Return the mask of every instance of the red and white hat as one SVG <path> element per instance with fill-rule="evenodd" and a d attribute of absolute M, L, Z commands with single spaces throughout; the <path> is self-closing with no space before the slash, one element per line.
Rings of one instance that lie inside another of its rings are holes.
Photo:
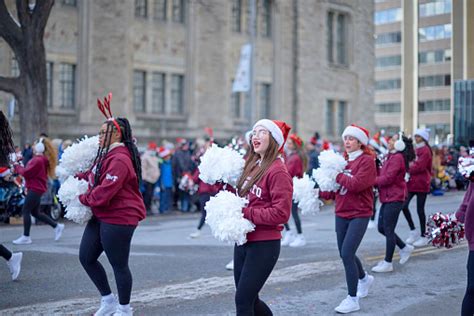
<path fill-rule="evenodd" d="M 291 127 L 284 122 L 282 121 L 265 119 L 261 119 L 254 124 L 253 129 L 254 131 L 257 126 L 261 126 L 267 129 L 275 140 L 279 146 L 279 149 L 282 149 L 284 144 L 285 144 L 287 138 Z"/>
<path fill-rule="evenodd" d="M 158 150 L 158 155 L 162 158 L 164 158 L 170 155 L 171 155 L 171 151 L 168 149 L 164 147 L 159 147 Z"/>
<path fill-rule="evenodd" d="M 354 124 L 350 124 L 352 125 L 346 127 L 342 135 L 342 139 L 344 140 L 345 136 L 350 136 L 354 137 L 359 140 L 362 144 L 367 145 L 368 145 L 369 139 L 369 131 L 366 129 L 362 127 L 358 126 Z"/>

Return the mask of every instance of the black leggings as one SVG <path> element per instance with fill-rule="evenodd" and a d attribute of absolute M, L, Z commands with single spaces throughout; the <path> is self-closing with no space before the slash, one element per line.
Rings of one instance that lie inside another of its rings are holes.
<path fill-rule="evenodd" d="M 108 224 L 100 221 L 93 217 L 88 223 L 84 231 L 80 246 L 79 257 L 81 264 L 99 291 L 102 296 L 111 294 L 111 290 L 108 281 L 106 273 L 102 265 L 98 260 L 99 256 L 104 251 L 113 269 L 116 281 L 119 299 L 120 304 L 124 305 L 129 304 L 130 300 L 132 285 L 132 276 L 128 265 L 131 240 L 136 226 Z"/>
<path fill-rule="evenodd" d="M 41 194 L 39 194 L 30 190 L 27 194 L 25 200 L 22 210 L 24 231 L 24 236 L 30 236 L 31 220 L 31 215 L 35 217 L 36 219 L 44 222 L 54 228 L 57 226 L 57 223 L 49 217 L 40 211 L 40 206 Z"/>
<path fill-rule="evenodd" d="M 474 250 L 470 250 L 469 253 L 467 265 L 467 287 L 465 295 L 462 304 L 462 316 L 470 316 L 474 315 Z"/>
<path fill-rule="evenodd" d="M 5 247 L 1 244 L 0 245 L 0 256 L 4 258 L 5 260 L 9 261 L 11 259 L 12 255 L 11 251 L 10 251 Z"/>
<path fill-rule="evenodd" d="M 238 316 L 247 315 L 273 315 L 269 307 L 259 298 L 258 294 L 272 271 L 278 259 L 280 252 L 280 240 L 265 241 L 249 242 L 241 246 L 234 246 L 234 277 L 236 288 L 235 302 L 236 304 L 236 313 Z"/>
<path fill-rule="evenodd" d="M 292 216 L 294 220 L 297 231 L 298 234 L 302 234 L 302 229 L 301 222 L 298 209 L 298 204 L 294 202 L 292 204 L 292 211 L 291 209 Z M 290 227 L 288 223 L 285 223 L 284 225 L 286 230 L 289 231 L 290 229 Z"/>
<path fill-rule="evenodd" d="M 344 266 L 349 295 L 355 297 L 357 293 L 358 280 L 365 278 L 365 272 L 359 259 L 356 255 L 356 252 L 362 240 L 367 228 L 368 224 L 370 218 L 359 218 L 347 219 L 337 216 L 336 217 L 336 230 L 338 247 Z"/>
<path fill-rule="evenodd" d="M 201 217 L 197 228 L 199 231 L 203 227 L 205 222 L 206 216 L 205 204 L 210 200 L 211 194 L 207 193 L 203 193 L 199 194 L 199 204 L 201 213 Z"/>
<path fill-rule="evenodd" d="M 405 248 L 405 243 L 401 240 L 395 232 L 395 228 L 397 224 L 399 215 L 403 205 L 403 202 L 390 202 L 388 203 L 383 203 L 379 212 L 378 229 L 379 232 L 386 237 L 386 250 L 385 261 L 392 262 L 392 260 L 396 245 L 401 249 Z"/>
<path fill-rule="evenodd" d="M 409 192 L 407 199 L 404 204 L 403 208 L 403 212 L 405 216 L 411 230 L 415 230 L 415 226 L 410 213 L 409 206 L 410 202 L 415 195 L 417 196 L 417 212 L 419 217 L 420 225 L 421 237 L 425 237 L 424 236 L 426 229 L 426 223 L 425 206 L 427 195 L 429 193 L 417 192 Z"/>

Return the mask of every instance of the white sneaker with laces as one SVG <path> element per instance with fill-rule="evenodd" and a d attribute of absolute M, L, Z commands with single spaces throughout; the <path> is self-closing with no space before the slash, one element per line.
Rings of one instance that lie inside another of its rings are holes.
<path fill-rule="evenodd" d="M 367 296 L 369 292 L 369 290 L 374 281 L 374 277 L 373 276 L 366 273 L 366 275 L 364 279 L 359 279 L 358 283 L 357 292 L 357 297 L 362 298 L 363 298 Z"/>
<path fill-rule="evenodd" d="M 13 281 L 17 279 L 21 269 L 21 265 L 23 253 L 21 252 L 17 252 L 19 253 L 13 253 L 12 256 L 8 262 L 7 260 L 7 264 L 9 268 L 11 275 Z"/>
<path fill-rule="evenodd" d="M 116 316 L 132 316 L 133 314 L 133 307 L 132 309 L 129 305 L 125 306 L 121 305 L 118 305 L 118 307 L 116 311 L 113 315 Z"/>
<path fill-rule="evenodd" d="M 234 268 L 234 261 L 232 260 L 225 266 L 226 270 L 233 270 Z"/>
<path fill-rule="evenodd" d="M 413 246 L 418 247 L 422 247 L 427 245 L 429 241 L 428 238 L 424 237 L 420 237 L 418 240 L 413 243 Z"/>
<path fill-rule="evenodd" d="M 302 247 L 306 245 L 306 241 L 304 236 L 302 234 L 298 234 L 294 240 L 288 245 L 291 247 Z"/>
<path fill-rule="evenodd" d="M 95 316 L 107 316 L 112 315 L 117 311 L 118 307 L 118 302 L 116 297 L 112 294 L 110 294 L 112 295 L 101 299 L 101 304 L 99 310 L 98 309 L 94 315 Z"/>
<path fill-rule="evenodd" d="M 409 236 L 406 240 L 405 242 L 408 244 L 412 244 L 419 238 L 418 234 L 416 230 L 411 230 Z"/>
<path fill-rule="evenodd" d="M 335 309 L 336 312 L 344 314 L 360 310 L 359 301 L 358 302 L 358 297 L 352 297 L 348 295 Z"/>
<path fill-rule="evenodd" d="M 381 261 L 375 266 L 371 269 L 374 272 L 382 273 L 383 272 L 392 272 L 393 270 L 393 264 L 384 260 L 382 261 Z"/>
<path fill-rule="evenodd" d="M 400 260 L 400 264 L 404 264 L 407 262 L 415 248 L 412 245 L 406 244 L 406 246 L 402 249 L 399 252 Z"/>
<path fill-rule="evenodd" d="M 29 236 L 25 236 L 23 235 L 21 236 L 15 240 L 13 240 L 13 244 L 23 245 L 27 244 L 31 244 L 32 242 L 31 237 Z"/>
<path fill-rule="evenodd" d="M 291 244 L 295 239 L 296 237 L 294 233 L 290 230 L 291 231 L 286 231 L 281 242 L 281 246 L 287 246 Z"/>
<path fill-rule="evenodd" d="M 201 234 L 200 230 L 199 230 L 195 231 L 196 232 L 190 234 L 189 237 L 192 238 L 198 238 Z"/>
<path fill-rule="evenodd" d="M 54 230 L 55 232 L 55 236 L 54 240 L 57 241 L 59 240 L 62 235 L 65 225 L 64 224 L 60 224 L 58 223 Z"/>
<path fill-rule="evenodd" d="M 375 220 L 370 220 L 368 225 L 368 229 L 373 229 L 377 227 L 377 226 L 375 222 Z"/>

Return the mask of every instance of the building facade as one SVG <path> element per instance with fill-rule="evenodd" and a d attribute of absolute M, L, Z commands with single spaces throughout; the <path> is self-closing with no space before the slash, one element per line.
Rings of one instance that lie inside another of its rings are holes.
<path fill-rule="evenodd" d="M 99 0 L 95 1 L 75 0 L 58 0 L 53 8 L 45 33 L 47 60 L 49 129 L 52 137 L 73 138 L 86 134 L 95 134 L 102 120 L 96 107 L 96 99 L 111 91 L 113 95 L 112 106 L 115 115 L 129 117 L 138 141 L 200 137 L 205 127 L 212 127 L 216 138 L 223 139 L 250 129 L 254 120 L 265 117 L 288 121 L 306 140 L 316 131 L 330 139 L 337 139 L 347 123 L 358 123 L 374 130 L 374 66 L 373 23 L 374 5 L 371 1 L 357 0 L 256 0 L 255 100 L 253 108 L 246 93 L 232 93 L 232 84 L 239 61 L 241 47 L 249 41 L 250 0 Z M 0 42 L 0 74 L 13 76 L 18 73 L 13 54 L 5 43 Z M 0 107 L 6 111 L 13 97 L 3 93 L 0 97 Z M 14 133 L 18 133 L 18 119 L 16 114 L 13 120 Z M 13 12 L 15 1 L 8 1 Z"/>

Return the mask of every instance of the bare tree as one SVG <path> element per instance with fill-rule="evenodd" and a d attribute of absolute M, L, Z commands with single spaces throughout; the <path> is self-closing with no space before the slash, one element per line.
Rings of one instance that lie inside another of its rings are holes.
<path fill-rule="evenodd" d="M 17 20 L 12 16 L 7 7 L 4 0 L 0 0 L 0 35 L 11 48 L 18 63 L 20 73 L 18 77 L 6 77 L 0 76 L 0 89 L 14 95 L 16 99 L 20 115 L 21 143 L 33 140 L 41 132 L 47 132 L 48 128 L 47 111 L 47 91 L 45 50 L 43 37 L 45 28 L 53 5 L 55 0 L 16 0 Z"/>

